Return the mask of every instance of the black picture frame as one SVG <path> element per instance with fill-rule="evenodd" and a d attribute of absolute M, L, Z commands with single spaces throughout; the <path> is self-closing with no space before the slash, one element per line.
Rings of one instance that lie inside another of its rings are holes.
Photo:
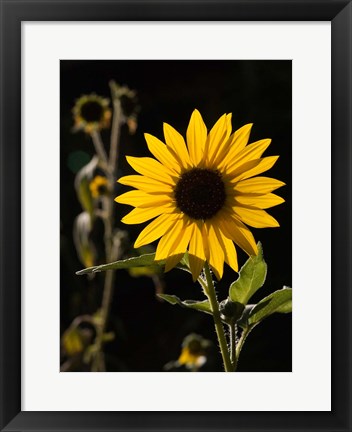
<path fill-rule="evenodd" d="M 352 59 L 351 43 L 352 19 L 352 1 L 340 0 L 249 0 L 245 2 L 234 0 L 167 1 L 159 0 L 142 1 L 134 0 L 124 1 L 0 0 L 1 26 L 1 129 L 0 178 L 1 183 L 0 228 L 1 232 L 0 259 L 1 292 L 0 303 L 0 384 L 1 408 L 0 431 L 66 431 L 70 430 L 105 431 L 249 431 L 277 430 L 284 431 L 352 431 L 351 412 L 351 321 L 351 143 L 352 99 L 351 95 Z M 27 412 L 21 411 L 21 154 L 21 21 L 102 21 L 106 20 L 161 21 L 331 21 L 332 41 L 332 412 Z"/>

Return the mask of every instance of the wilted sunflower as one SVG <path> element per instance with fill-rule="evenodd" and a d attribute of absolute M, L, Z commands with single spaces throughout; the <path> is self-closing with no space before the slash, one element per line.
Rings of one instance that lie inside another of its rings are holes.
<path fill-rule="evenodd" d="M 166 260 L 165 271 L 171 270 L 180 260 L 188 249 L 190 267 L 194 281 L 198 278 L 206 259 L 218 279 L 222 278 L 224 261 L 238 272 L 237 254 L 233 242 L 249 255 L 256 255 L 258 251 L 253 235 L 246 225 L 257 228 L 278 227 L 278 222 L 264 210 L 284 202 L 282 198 L 270 192 L 284 185 L 280 180 L 264 177 L 253 177 L 270 169 L 277 162 L 278 156 L 260 158 L 271 142 L 269 138 L 247 145 L 252 125 L 248 124 L 231 134 L 231 114 L 224 114 L 207 134 L 207 129 L 199 112 L 195 110 L 192 114 L 186 134 L 187 146 L 184 139 L 173 127 L 164 122 L 164 133 L 166 145 L 153 135 L 145 134 L 148 148 L 157 160 L 147 157 L 126 157 L 129 163 L 140 175 L 130 175 L 118 179 L 120 183 L 137 188 L 121 195 L 115 199 L 119 203 L 131 205 L 136 207 L 121 220 L 127 224 L 142 223 L 154 218 L 140 233 L 134 246 L 139 247 L 159 239 L 155 260 Z"/>
<path fill-rule="evenodd" d="M 90 133 L 94 131 L 109 127 L 111 118 L 111 111 L 109 107 L 109 99 L 94 94 L 89 95 L 83 95 L 77 100 L 72 110 L 75 124 L 74 128 L 77 130 L 83 130 L 87 133 Z"/>

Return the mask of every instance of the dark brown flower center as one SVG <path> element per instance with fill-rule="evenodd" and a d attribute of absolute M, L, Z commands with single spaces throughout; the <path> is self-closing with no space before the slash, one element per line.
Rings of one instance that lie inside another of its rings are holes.
<path fill-rule="evenodd" d="M 84 103 L 81 108 L 81 115 L 83 119 L 87 122 L 100 122 L 103 114 L 103 109 L 102 105 L 98 102 L 94 101 L 91 101 Z"/>
<path fill-rule="evenodd" d="M 204 220 L 213 217 L 223 207 L 226 198 L 225 187 L 219 172 L 214 170 L 197 168 L 194 168 L 181 175 L 180 179 L 177 184 L 175 190 L 175 197 L 178 208 L 191 218 Z"/>

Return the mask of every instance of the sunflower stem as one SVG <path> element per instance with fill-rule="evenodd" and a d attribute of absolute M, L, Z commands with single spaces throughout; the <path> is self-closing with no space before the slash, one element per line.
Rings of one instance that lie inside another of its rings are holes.
<path fill-rule="evenodd" d="M 113 117 L 111 131 L 111 141 L 109 159 L 110 164 L 114 169 L 113 173 L 114 177 L 116 175 L 117 161 L 119 149 L 119 144 L 121 117 L 122 112 L 121 107 L 121 103 L 117 96 L 114 96 L 114 93 L 112 91 L 113 105 L 114 108 L 113 113 Z"/>
<path fill-rule="evenodd" d="M 219 304 L 217 300 L 215 289 L 212 277 L 210 271 L 208 263 L 206 261 L 204 269 L 206 277 L 207 283 L 206 295 L 208 297 L 213 315 L 214 322 L 219 344 L 224 366 L 226 372 L 233 372 L 234 370 L 230 357 L 228 349 L 224 329 L 221 320 L 219 308 Z"/>
<path fill-rule="evenodd" d="M 103 164 L 105 170 L 109 170 L 108 160 L 107 156 L 99 131 L 95 130 L 91 132 L 91 136 L 95 149 L 96 152 L 99 158 Z"/>
<path fill-rule="evenodd" d="M 234 323 L 233 323 L 229 325 L 230 349 L 230 357 L 232 365 L 233 365 L 234 371 L 236 371 L 237 365 L 237 360 L 236 345 L 236 341 L 237 325 Z"/>
<path fill-rule="evenodd" d="M 246 340 L 246 339 L 254 327 L 247 327 L 247 328 L 243 330 L 240 338 L 237 344 L 236 349 L 236 355 L 237 363 L 244 344 Z"/>
<path fill-rule="evenodd" d="M 114 100 L 114 108 L 110 147 L 110 156 L 108 160 L 99 132 L 92 132 L 92 139 L 97 153 L 103 164 L 103 168 L 107 177 L 109 186 L 108 189 L 108 195 L 103 201 L 103 216 L 105 232 L 104 238 L 106 257 L 107 262 L 111 262 L 117 260 L 120 253 L 120 244 L 115 242 L 113 236 L 114 219 L 113 218 L 113 195 L 118 159 L 120 131 L 121 107 L 119 100 Z M 108 271 L 105 275 L 102 302 L 100 312 L 100 326 L 98 327 L 95 341 L 96 349 L 96 353 L 92 365 L 92 371 L 105 371 L 106 368 L 103 348 L 105 331 L 108 322 L 114 291 L 114 271 Z"/>

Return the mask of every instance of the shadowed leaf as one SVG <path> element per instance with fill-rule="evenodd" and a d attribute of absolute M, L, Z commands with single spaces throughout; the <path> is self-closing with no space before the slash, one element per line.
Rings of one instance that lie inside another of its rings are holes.
<path fill-rule="evenodd" d="M 251 310 L 249 314 L 248 321 L 249 325 L 257 324 L 261 321 L 269 316 L 274 313 L 288 313 L 292 312 L 292 288 L 284 287 L 283 289 L 276 291 L 263 299 Z"/>
<path fill-rule="evenodd" d="M 189 300 L 185 300 L 183 301 L 176 296 L 172 295 L 162 294 L 158 294 L 158 296 L 173 305 L 177 304 L 183 307 L 193 309 L 210 314 L 212 314 L 210 304 L 208 300 L 202 301 Z"/>
<path fill-rule="evenodd" d="M 165 265 L 165 261 L 154 261 L 155 257 L 155 253 L 150 254 L 146 254 L 135 257 L 129 258 L 124 260 L 120 260 L 115 262 L 98 266 L 90 267 L 76 272 L 77 275 L 82 275 L 91 273 L 95 273 L 104 271 L 122 269 L 127 269 L 135 267 L 146 267 L 150 266 L 155 268 Z M 188 271 L 186 265 L 181 262 L 175 267 L 177 268 Z"/>

